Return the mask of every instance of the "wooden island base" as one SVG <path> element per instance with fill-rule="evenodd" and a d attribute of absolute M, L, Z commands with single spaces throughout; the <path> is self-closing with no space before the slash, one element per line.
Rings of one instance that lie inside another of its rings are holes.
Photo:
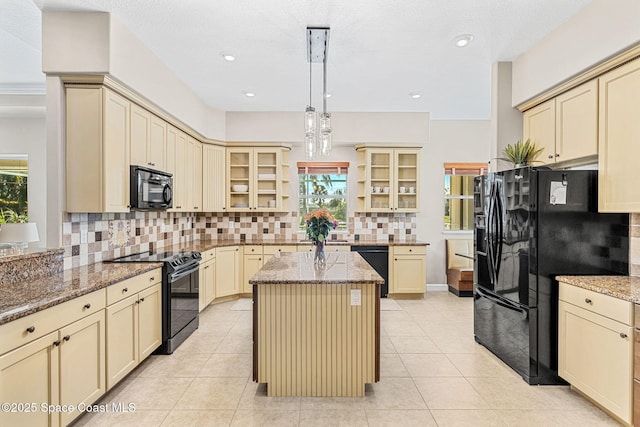
<path fill-rule="evenodd" d="M 326 279 L 318 279 L 318 271 L 308 280 L 298 277 L 296 282 L 281 280 L 277 283 L 269 283 L 260 272 L 252 279 L 254 294 L 254 381 L 267 384 L 267 396 L 300 396 L 363 397 L 365 392 L 365 384 L 379 381 L 379 363 L 380 285 L 375 277 L 368 275 L 358 280 L 348 274 L 340 274 L 343 283 L 335 283 L 336 277 L 329 277 L 332 265 L 335 273 L 344 273 L 348 260 L 351 270 L 364 267 L 360 261 L 370 268 L 357 253 L 330 254 L 335 262 L 327 261 Z M 296 262 L 298 257 L 307 257 L 307 254 L 283 254 L 280 258 L 272 260 L 262 268 L 269 271 L 269 263 Z"/>

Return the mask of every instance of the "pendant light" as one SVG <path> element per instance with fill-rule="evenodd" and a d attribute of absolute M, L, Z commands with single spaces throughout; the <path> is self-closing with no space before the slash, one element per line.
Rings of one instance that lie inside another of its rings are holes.
<path fill-rule="evenodd" d="M 332 143 L 330 118 L 331 114 L 326 112 L 326 107 L 327 91 L 326 86 L 327 74 L 326 69 L 328 49 L 329 27 L 307 27 L 307 58 L 310 66 L 309 103 L 305 111 L 305 152 L 307 159 L 312 159 L 316 154 L 326 155 L 330 152 Z M 314 63 L 323 62 L 323 111 L 320 117 L 319 127 L 315 108 L 312 105 L 312 64 Z"/>

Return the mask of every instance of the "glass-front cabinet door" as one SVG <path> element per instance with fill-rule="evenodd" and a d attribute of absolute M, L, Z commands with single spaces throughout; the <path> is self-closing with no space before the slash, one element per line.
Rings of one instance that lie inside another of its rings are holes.
<path fill-rule="evenodd" d="M 228 181 L 227 196 L 228 194 L 227 204 L 228 210 L 238 212 L 246 212 L 250 211 L 251 203 L 251 196 L 253 181 L 253 174 L 252 149 L 227 148 L 227 171 Z"/>
<path fill-rule="evenodd" d="M 394 211 L 401 212 L 418 212 L 419 204 L 419 154 L 417 150 L 410 150 L 394 149 L 395 180 L 394 191 L 395 197 L 394 204 Z"/>
<path fill-rule="evenodd" d="M 393 170 L 393 151 L 386 149 L 383 150 L 373 149 L 367 151 L 368 179 L 364 190 L 365 196 L 366 210 L 370 212 L 389 212 L 394 209 L 393 198 L 394 168 Z"/>

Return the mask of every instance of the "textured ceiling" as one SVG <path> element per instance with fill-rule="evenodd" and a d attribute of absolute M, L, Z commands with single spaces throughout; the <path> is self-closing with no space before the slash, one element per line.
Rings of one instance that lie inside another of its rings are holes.
<path fill-rule="evenodd" d="M 333 95 L 328 102 L 329 111 L 397 111 L 430 112 L 435 119 L 488 119 L 490 115 L 490 67 L 493 62 L 512 60 L 582 9 L 590 0 L 323 0 L 32 0 L 0 0 L 0 53 L 3 65 L 0 69 L 0 88 L 9 84 L 26 87 L 45 82 L 40 68 L 40 10 L 106 11 L 113 13 L 209 105 L 228 111 L 302 111 L 309 100 L 309 66 L 306 61 L 305 28 L 309 26 L 331 26 L 328 60 L 328 90 Z M 321 64 L 314 64 L 314 106 L 320 107 Z M 475 38 L 465 49 L 454 46 L 454 37 L 463 33 L 473 34 Z M 234 63 L 222 61 L 220 51 L 230 51 L 238 55 Z M 409 92 L 421 92 L 422 98 L 410 99 Z M 243 91 L 256 92 L 256 97 L 246 98 Z"/>

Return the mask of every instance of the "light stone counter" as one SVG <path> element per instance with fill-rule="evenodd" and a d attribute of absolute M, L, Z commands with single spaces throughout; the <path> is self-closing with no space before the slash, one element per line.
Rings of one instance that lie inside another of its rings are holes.
<path fill-rule="evenodd" d="M 635 303 L 640 305 L 640 277 L 626 276 L 558 276 L 556 279 L 561 282 L 567 283 L 576 286 L 596 292 Z"/>
<path fill-rule="evenodd" d="M 283 253 L 278 257 L 274 257 L 265 264 L 248 282 L 252 284 L 344 284 L 366 283 L 381 284 L 385 281 L 357 252 L 326 252 L 326 265 L 321 267 L 314 264 L 314 252 L 297 252 L 295 253 Z"/>

